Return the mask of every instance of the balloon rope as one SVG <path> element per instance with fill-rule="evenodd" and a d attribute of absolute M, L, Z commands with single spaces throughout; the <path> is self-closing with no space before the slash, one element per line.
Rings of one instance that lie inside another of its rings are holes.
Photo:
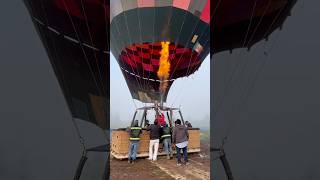
<path fill-rule="evenodd" d="M 79 44 L 81 48 L 87 63 L 89 69 L 91 73 L 91 75 L 95 83 L 97 88 L 101 95 L 103 95 L 104 94 L 99 87 L 95 76 L 93 72 L 92 68 L 90 64 L 87 56 L 84 50 L 82 43 L 79 43 Z M 80 39 L 79 35 L 77 31 L 74 23 L 71 16 L 67 5 L 65 1 L 66 0 L 63 0 L 64 6 L 67 11 L 68 15 L 69 18 L 73 27 L 73 29 L 79 42 L 81 42 Z M 106 137 L 108 136 L 105 131 L 102 130 Z"/>
<path fill-rule="evenodd" d="M 247 92 L 242 93 L 243 95 L 241 96 L 245 98 L 243 100 L 241 104 L 241 105 L 239 105 L 238 109 L 240 109 L 240 106 L 244 106 L 242 104 L 245 104 L 247 101 L 250 95 L 250 93 L 254 88 L 257 80 L 260 73 L 263 69 L 265 66 L 267 60 L 269 56 L 268 55 L 265 51 L 264 53 L 265 57 L 263 61 L 260 64 L 257 71 L 254 74 L 253 79 L 250 84 L 250 81 L 248 84 Z M 282 11 L 283 11 L 284 7 L 278 12 L 278 13 L 276 17 L 273 20 L 273 21 L 270 26 L 269 26 L 267 31 L 264 36 L 265 37 L 268 33 L 272 27 L 274 23 L 278 18 Z M 227 129 L 225 138 L 226 140 L 230 133 L 232 128 L 231 127 L 233 123 L 227 128 Z M 273 45 L 272 43 L 270 50 L 271 51 L 272 51 Z M 260 18 L 260 22 L 262 21 Z M 248 44 L 250 43 L 249 41 Z"/>
<path fill-rule="evenodd" d="M 110 18 L 110 6 L 107 7 L 109 7 L 109 11 L 107 11 L 106 6 L 106 0 L 104 0 L 103 4 L 104 10 L 105 27 L 105 30 L 107 38 L 107 50 L 111 51 L 110 50 L 110 43 L 109 45 L 110 41 L 110 19 L 108 19 L 107 18 L 107 13 L 109 13 L 109 18 Z M 109 54 L 110 56 L 110 53 Z"/>
<path fill-rule="evenodd" d="M 85 19 L 86 25 L 90 40 L 92 46 L 94 46 L 93 40 L 90 28 L 88 23 L 88 19 L 86 13 L 86 11 L 84 7 L 83 0 L 80 0 L 81 5 L 82 9 Z M 96 53 L 92 48 L 92 51 L 94 55 L 96 62 L 96 67 L 99 75 L 99 79 L 101 84 L 101 86 L 104 92 L 103 94 L 107 93 L 106 92 L 104 85 L 103 79 L 100 71 L 99 65 L 99 61 L 97 57 Z"/>
<path fill-rule="evenodd" d="M 71 16 L 67 5 L 65 1 L 66 0 L 63 0 L 63 2 L 64 6 L 67 11 L 68 16 L 71 23 L 74 31 L 76 35 L 76 37 L 79 42 L 79 44 L 80 46 L 86 61 L 92 77 L 98 90 L 99 92 L 100 90 L 100 94 L 103 94 L 100 89 L 96 79 L 93 71 L 87 56 L 87 54 L 86 54 L 80 39 L 79 35 L 77 31 L 74 23 Z"/>
<path fill-rule="evenodd" d="M 188 39 L 191 39 L 193 37 L 196 30 L 200 21 L 200 18 L 198 18 L 197 22 L 194 27 L 191 34 L 189 35 Z M 169 80 L 173 78 L 175 72 L 183 56 L 179 56 L 181 57 L 179 58 L 173 71 L 170 76 Z M 190 66 L 193 55 L 193 53 L 189 59 L 188 69 L 189 69 L 189 65 Z M 198 37 L 199 40 L 203 34 L 207 29 L 206 29 L 202 32 L 201 36 Z M 189 41 L 188 40 L 184 46 L 185 47 L 188 45 Z M 186 47 L 184 50 L 183 54 L 184 53 L 186 52 Z M 188 72 L 186 72 L 185 76 L 187 76 Z M 183 24 L 184 24 L 186 20 L 187 19 L 185 19 Z M 182 25 L 181 29 L 182 30 L 183 25 Z M 189 21 L 188 19 L 187 21 Z M 181 32 L 180 30 L 180 34 Z M 177 49 L 177 46 L 176 47 Z"/>
<path fill-rule="evenodd" d="M 65 81 L 63 70 L 62 71 L 61 65 L 59 61 L 55 61 L 57 62 L 57 64 L 53 63 L 51 63 L 53 67 L 58 73 L 59 70 L 62 76 L 61 75 L 61 79 L 62 83 L 66 89 L 68 94 L 72 94 L 70 93 L 70 89 L 68 85 Z M 71 119 L 80 143 L 83 147 L 85 150 L 85 139 L 81 136 L 81 132 L 74 118 L 72 116 Z M 42 0 L 40 1 L 42 10 L 44 14 L 44 18 L 47 26 L 50 26 L 46 11 Z M 53 38 L 51 33 L 49 33 L 49 37 L 51 40 L 52 41 L 55 53 L 50 55 L 54 55 L 59 56 L 59 53 L 57 53 L 56 44 L 54 39 Z M 67 107 L 72 115 L 72 111 L 71 110 L 74 104 L 70 103 L 71 109 L 70 109 L 68 105 Z M 46 41 L 42 41 L 47 45 L 45 46 L 49 47 L 48 43 Z M 48 51 L 47 51 L 48 53 L 50 52 Z M 65 96 L 66 98 L 68 97 L 66 96 Z M 60 57 L 59 59 L 61 59 Z"/>
<path fill-rule="evenodd" d="M 120 3 L 122 7 L 123 11 L 124 9 L 123 14 L 125 19 L 124 22 L 125 20 L 126 30 L 127 31 L 129 38 L 129 42 L 131 46 L 133 44 L 130 31 L 129 30 L 128 22 L 126 13 L 125 11 L 126 7 L 124 7 L 122 1 Z M 136 78 L 139 83 L 140 88 L 144 91 L 145 91 L 145 89 L 142 84 L 142 83 L 139 78 Z M 141 78 L 141 76 L 138 70 L 138 66 L 136 62 L 137 61 L 134 61 L 135 65 L 137 68 L 137 72 L 133 72 L 136 74 L 140 76 Z"/>
<path fill-rule="evenodd" d="M 104 96 L 106 92 L 107 94 L 107 92 L 103 84 L 108 82 L 103 82 L 103 79 L 100 70 L 99 61 L 96 55 L 96 53 L 93 49 L 94 58 L 95 56 L 97 70 L 99 75 L 99 79 L 101 84 L 101 86 L 103 90 L 103 94 L 100 95 Z M 94 46 L 92 35 L 90 29 L 88 22 L 88 20 L 84 6 L 83 1 L 84 0 L 80 0 L 82 8 L 84 15 L 87 28 L 87 29 L 91 43 L 92 46 Z M 101 129 L 103 134 L 107 137 L 109 136 L 106 131 L 100 128 L 98 129 Z M 106 32 L 106 36 L 108 40 L 108 32 Z M 109 142 L 107 141 L 110 139 L 106 139 L 108 145 Z M 107 47 L 109 42 L 107 40 Z M 105 7 L 104 6 L 104 11 L 105 11 Z M 107 27 L 106 25 L 105 23 L 105 27 Z M 109 56 L 110 58 L 110 54 L 109 52 Z M 104 17 L 105 15 L 105 13 L 104 12 Z M 110 52 L 110 49 L 106 49 L 109 50 Z M 105 6 L 105 5 L 106 4 L 102 5 Z M 103 18 L 107 19 L 106 18 L 106 17 Z"/>
<path fill-rule="evenodd" d="M 137 83 L 140 88 L 141 90 L 142 88 L 140 82 L 135 75 L 135 79 Z M 116 21 L 115 20 L 116 31 L 117 29 L 118 36 L 120 36 L 120 32 Z M 128 59 L 130 58 L 128 54 L 126 49 L 123 50 L 123 52 L 125 53 L 125 57 L 126 55 Z M 134 70 L 131 64 L 129 64 L 131 68 L 131 71 L 135 74 L 137 74 Z M 119 66 L 121 66 L 120 61 L 118 61 Z M 117 52 L 119 52 L 119 56 L 121 53 L 121 50 Z M 117 57 L 119 58 L 121 57 Z M 123 63 L 122 61 L 121 63 Z"/>
<path fill-rule="evenodd" d="M 214 11 L 213 14 L 212 14 L 210 19 L 212 19 L 213 15 L 214 14 L 215 14 L 218 8 L 219 7 L 222 0 L 219 0 L 219 1 L 216 6 Z M 193 56 L 193 55 L 192 53 L 190 60 L 189 58 L 189 62 L 186 74 L 185 75 L 186 77 L 189 73 L 191 62 L 191 60 Z M 209 27 L 210 29 L 210 25 L 203 31 L 202 31 L 201 35 L 197 38 L 201 38 L 205 32 L 206 32 Z M 180 95 L 182 94 L 180 93 L 178 93 L 174 99 L 171 105 L 171 108 L 175 102 L 176 98 Z M 182 89 L 186 83 L 184 82 L 179 92 L 183 90 Z M 189 38 L 190 39 L 194 34 L 195 28 Z M 194 67 L 196 68 L 191 69 L 191 71 L 196 69 L 200 67 L 200 65 L 198 66 Z M 195 27 L 196 28 L 199 22 L 200 22 L 200 18 L 199 18 Z M 210 42 L 209 40 L 204 44 L 206 45 Z M 198 53 L 196 58 L 199 57 L 200 53 Z M 181 56 L 178 62 L 179 64 L 179 62 L 181 58 Z M 173 76 L 173 73 L 170 75 Z M 176 69 L 175 67 L 174 72 Z M 212 23 L 211 21 L 210 23 Z"/>
<path fill-rule="evenodd" d="M 141 33 L 142 35 L 141 30 L 141 24 L 139 16 L 140 16 L 139 8 L 137 8 L 137 16 L 139 31 L 139 36 L 140 42 L 142 42 L 142 38 Z M 143 86 L 144 87 L 146 87 L 146 80 L 142 80 Z M 142 65 L 142 76 L 144 79 L 144 69 Z M 142 54 L 143 50 L 142 52 L 142 48 L 140 48 L 140 54 Z M 142 58 L 141 56 L 141 60 L 142 62 Z M 151 65 L 151 61 L 150 59 L 150 63 Z"/>
<path fill-rule="evenodd" d="M 263 61 L 260 64 L 257 71 L 255 73 L 251 82 L 251 84 L 249 81 L 247 91 L 243 93 L 243 96 L 244 98 L 241 104 L 238 108 L 239 110 L 241 105 L 242 107 L 248 100 L 251 93 L 250 92 L 254 89 L 255 85 L 260 73 L 262 72 L 264 68 L 266 63 L 269 56 L 265 51 L 264 53 L 265 57 Z M 265 36 L 272 27 L 274 23 L 278 18 L 282 11 L 283 11 L 284 7 L 278 12 L 278 14 L 277 15 L 269 27 L 266 33 L 265 32 Z M 230 127 L 229 127 L 226 134 L 226 138 L 229 135 L 232 128 Z M 274 42 L 271 46 L 270 51 L 271 52 L 273 48 Z M 277 34 L 276 39 L 277 41 L 279 33 Z"/>
<path fill-rule="evenodd" d="M 253 33 L 251 34 L 256 34 L 257 31 L 260 26 L 261 23 L 266 13 L 269 8 L 271 0 L 269 0 L 267 6 L 264 11 L 263 14 L 260 19 L 257 26 L 255 28 Z M 247 44 L 247 46 L 250 46 L 250 42 L 253 40 L 254 36 L 255 35 L 252 35 L 249 40 Z"/>
<path fill-rule="evenodd" d="M 185 11 L 184 16 L 183 22 L 181 26 L 178 34 L 181 34 L 183 27 L 185 23 L 188 12 L 189 11 Z M 180 39 L 180 36 L 178 36 L 177 40 L 175 42 L 175 48 L 174 50 L 175 52 L 179 44 L 178 43 Z M 173 75 L 175 71 L 175 68 L 172 73 L 171 71 L 171 74 L 169 79 L 170 81 L 173 77 Z M 180 58 L 176 64 L 177 66 L 179 62 L 181 58 L 181 57 Z"/>
<path fill-rule="evenodd" d="M 120 68 L 120 70 L 124 76 L 124 78 L 130 79 L 129 78 L 130 75 L 125 72 L 123 72 L 124 70 Z M 114 31 L 110 31 L 110 40 L 112 37 L 116 37 L 114 33 L 112 32 Z M 116 51 L 116 52 L 120 52 L 121 50 L 116 46 L 114 46 L 114 47 Z M 137 110 L 137 108 L 138 108 L 133 98 L 132 99 L 133 104 Z M 119 60 L 117 63 L 118 63 L 121 68 L 121 66 Z M 138 81 L 135 82 L 140 83 Z M 137 78 L 136 75 L 135 78 Z M 129 87 L 128 89 L 130 90 Z"/>
<path fill-rule="evenodd" d="M 264 10 L 263 14 L 260 18 L 259 21 L 250 37 L 248 38 L 250 38 L 247 44 L 246 46 L 245 44 L 247 36 L 245 39 L 243 44 L 245 45 L 242 47 L 248 46 L 251 40 L 255 35 L 261 23 L 270 4 L 270 0 L 268 2 L 268 4 Z M 218 103 L 217 109 L 214 115 L 214 119 L 215 118 L 221 108 L 227 93 L 229 92 L 231 88 L 234 83 L 231 84 L 232 81 L 228 81 L 227 87 L 230 87 L 230 89 L 225 89 L 222 99 L 219 104 Z M 224 137 L 225 140 L 227 140 L 231 131 L 232 127 L 235 123 L 235 119 L 231 119 L 231 120 L 226 130 L 226 134 Z M 242 75 L 245 69 L 248 64 L 248 61 L 246 61 L 243 66 L 240 70 L 238 77 L 241 73 Z M 235 67 L 230 79 L 232 80 L 234 77 L 236 69 L 239 64 L 240 61 L 238 60 L 236 67 Z M 250 19 L 250 23 L 248 27 L 249 30 L 253 19 L 254 13 L 252 13 L 252 15 Z M 256 0 L 254 5 L 254 9 L 253 12 L 255 10 L 257 0 Z M 246 31 L 248 32 L 250 30 Z"/>
<path fill-rule="evenodd" d="M 224 88 L 223 93 L 221 100 L 217 103 L 215 110 L 215 112 L 213 116 L 213 118 L 214 120 L 217 115 L 224 102 L 224 100 L 227 95 L 233 84 L 233 80 L 235 77 L 236 72 L 241 63 L 239 62 L 242 62 L 238 59 L 235 66 L 234 67 L 231 72 L 231 74 L 229 78 L 228 79 L 225 84 L 226 84 Z M 253 6 L 253 10 L 251 15 L 249 24 L 246 31 L 246 35 L 243 40 L 242 47 L 243 48 L 245 47 L 245 43 L 248 37 L 247 35 L 249 32 L 251 28 L 251 26 L 253 19 L 256 6 L 257 0 L 255 0 L 255 2 Z M 242 74 L 242 71 L 245 69 L 243 68 L 242 68 L 239 74 Z M 239 57 L 238 55 L 237 57 Z"/>
<path fill-rule="evenodd" d="M 148 74 L 148 79 L 147 77 L 148 81 L 147 79 L 148 85 L 148 86 L 150 85 L 149 78 L 150 80 L 151 71 L 149 71 Z M 153 20 L 155 20 L 155 14 L 156 16 L 155 7 L 153 10 Z M 155 26 L 154 22 L 152 26 L 153 29 L 152 30 L 154 35 Z M 151 58 L 154 50 L 153 47 L 153 46 L 152 44 L 151 51 Z M 156 41 L 155 40 L 155 37 L 153 36 L 152 35 L 153 40 L 152 42 Z M 152 64 L 151 60 L 150 59 L 149 66 L 153 65 Z M 142 33 L 141 27 L 140 26 L 140 36 Z M 140 18 L 139 21 L 140 23 Z M 142 38 L 141 41 L 142 43 Z"/>
<path fill-rule="evenodd" d="M 175 102 L 178 98 L 178 97 L 182 96 L 183 92 L 181 91 L 184 89 L 185 85 L 190 83 L 191 82 L 187 83 L 186 81 L 183 81 L 183 82 L 180 89 L 179 90 L 177 94 L 176 92 L 176 95 L 173 100 L 170 107 L 174 107 L 173 106 Z M 209 42 L 208 40 L 207 43 L 205 44 L 206 46 Z M 199 68 L 200 67 L 200 63 L 197 67 Z M 181 105 L 183 101 L 181 101 L 180 104 Z"/>
<path fill-rule="evenodd" d="M 243 99 L 241 102 L 238 106 L 238 110 L 239 110 L 244 107 L 245 107 L 246 102 L 247 103 L 250 96 L 255 87 L 256 83 L 268 60 L 270 52 L 273 50 L 274 45 L 277 39 L 279 34 L 277 34 L 276 37 L 275 41 L 271 44 L 271 46 L 268 51 L 269 51 L 269 53 L 264 52 L 264 58 L 260 64 L 257 69 L 254 73 L 253 78 L 252 80 L 248 82 L 248 87 L 246 91 L 242 93 L 241 92 Z M 226 140 L 230 134 L 233 127 L 234 127 L 234 123 L 232 123 L 227 129 L 225 137 Z"/>
<path fill-rule="evenodd" d="M 212 33 L 214 31 L 214 27 L 215 23 L 214 24 L 215 20 L 214 22 L 214 17 L 222 1 L 223 0 L 219 0 L 213 12 L 210 16 L 210 23 L 212 23 L 212 28 L 211 26 L 212 30 Z"/>
<path fill-rule="evenodd" d="M 186 20 L 187 14 L 188 14 L 187 11 L 185 11 L 184 16 L 183 22 L 180 27 L 179 33 L 177 34 L 181 34 L 182 30 Z M 178 43 L 180 39 L 180 36 L 178 36 L 177 40 L 175 42 L 175 48 L 174 50 L 175 52 L 179 44 Z M 173 76 L 174 73 L 176 68 L 173 70 L 174 71 L 170 73 L 170 78 L 167 80 L 172 80 Z M 172 107 L 175 100 L 178 95 L 179 94 L 176 94 L 174 99 L 173 102 L 170 107 Z M 179 61 L 176 63 L 176 67 L 180 61 L 181 57 L 177 60 Z M 181 88 L 180 92 L 182 90 Z"/>
<path fill-rule="evenodd" d="M 175 72 L 182 58 L 182 56 L 180 56 L 172 73 L 169 74 L 171 74 L 169 80 L 173 78 Z M 194 32 L 195 32 L 200 21 L 201 21 L 199 17 L 195 26 L 193 30 L 188 39 L 190 39 L 194 36 Z M 189 69 L 191 65 L 191 60 L 192 62 L 193 56 L 195 54 L 191 54 L 191 57 L 189 59 L 188 67 L 186 72 L 184 76 L 187 76 L 189 73 Z M 174 107 L 173 106 L 178 96 L 182 94 L 183 93 L 177 93 L 174 98 L 172 102 L 170 107 Z M 198 39 L 200 39 L 206 31 L 207 31 L 208 27 L 202 31 L 200 36 L 198 36 Z M 180 30 L 180 34 L 182 30 L 182 28 L 186 20 L 186 17 L 187 13 L 186 11 L 183 23 Z M 185 80 L 181 86 L 180 90 L 177 92 L 181 92 L 186 83 Z M 200 54 L 201 53 L 197 53 L 195 58 L 198 58 Z M 210 40 L 208 40 L 205 45 L 207 45 L 209 41 Z M 176 49 L 177 47 L 177 42 L 175 47 Z M 187 45 L 186 43 L 185 46 Z M 193 69 L 195 69 L 194 67 Z M 185 50 L 184 51 L 185 53 Z"/>

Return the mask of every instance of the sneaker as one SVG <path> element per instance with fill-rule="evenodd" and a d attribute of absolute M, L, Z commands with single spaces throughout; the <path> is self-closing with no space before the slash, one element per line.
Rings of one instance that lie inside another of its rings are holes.
<path fill-rule="evenodd" d="M 186 162 L 185 165 L 190 165 L 190 163 L 188 162 Z"/>
<path fill-rule="evenodd" d="M 135 160 L 133 160 L 132 159 L 131 164 L 134 164 L 135 162 Z"/>
<path fill-rule="evenodd" d="M 128 159 L 128 163 L 131 163 L 131 161 L 132 160 Z"/>
<path fill-rule="evenodd" d="M 181 163 L 177 163 L 177 166 L 181 166 L 182 164 Z"/>
<path fill-rule="evenodd" d="M 170 159 L 169 153 L 167 156 L 167 159 Z"/>

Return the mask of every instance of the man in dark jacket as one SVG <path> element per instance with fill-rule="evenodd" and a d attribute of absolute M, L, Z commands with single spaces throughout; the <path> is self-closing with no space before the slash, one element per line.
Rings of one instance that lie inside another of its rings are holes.
<path fill-rule="evenodd" d="M 148 128 L 146 127 L 150 126 L 149 120 L 145 120 L 145 124 L 144 128 Z"/>
<path fill-rule="evenodd" d="M 164 127 L 162 127 L 162 129 L 161 138 L 163 142 L 163 145 L 167 156 L 167 160 L 168 159 L 172 158 L 172 155 L 173 151 L 172 153 L 171 138 L 171 128 L 167 126 L 169 125 L 167 124 L 166 123 Z"/>
<path fill-rule="evenodd" d="M 157 155 L 159 146 L 160 132 L 160 126 L 159 126 L 157 121 L 155 119 L 154 123 L 147 127 L 147 130 L 150 131 L 150 135 L 149 152 L 149 158 L 147 159 L 155 161 L 157 160 Z"/>
<path fill-rule="evenodd" d="M 128 163 L 132 163 L 133 164 L 136 159 L 136 156 L 138 149 L 140 139 L 140 135 L 142 131 L 142 129 L 138 124 L 138 120 L 135 120 L 133 126 L 128 129 L 130 137 L 129 139 L 130 141 L 129 149 L 128 154 Z"/>
<path fill-rule="evenodd" d="M 175 127 L 174 127 L 172 136 L 173 136 L 172 140 L 176 147 L 177 153 L 177 165 L 180 166 L 181 166 L 181 150 L 182 148 L 184 158 L 184 162 L 185 162 L 187 166 L 188 162 L 188 158 L 187 149 L 189 136 L 187 128 L 183 125 L 181 125 L 181 120 L 179 119 L 178 118 L 175 122 Z"/>
<path fill-rule="evenodd" d="M 188 121 L 186 121 L 185 124 L 187 128 L 192 128 L 192 126 L 190 122 Z"/>

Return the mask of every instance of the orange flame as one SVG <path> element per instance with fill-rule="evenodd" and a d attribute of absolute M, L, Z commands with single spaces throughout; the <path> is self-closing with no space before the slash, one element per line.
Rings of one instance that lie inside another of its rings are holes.
<path fill-rule="evenodd" d="M 159 68 L 157 72 L 157 74 L 158 78 L 162 81 L 160 84 L 160 91 L 163 92 L 165 91 L 168 85 L 167 81 L 164 80 L 168 80 L 170 71 L 169 53 L 169 46 L 170 42 L 166 41 L 167 42 L 161 42 L 162 48 L 160 52 L 160 57 Z"/>

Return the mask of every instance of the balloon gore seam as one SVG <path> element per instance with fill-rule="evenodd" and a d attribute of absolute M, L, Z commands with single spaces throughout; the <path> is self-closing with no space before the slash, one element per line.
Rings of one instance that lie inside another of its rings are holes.
<path fill-rule="evenodd" d="M 78 44 L 78 43 L 83 45 L 84 46 L 85 46 L 96 51 L 101 51 L 106 54 L 109 54 L 109 51 L 105 50 L 102 51 L 102 50 L 96 47 L 94 47 L 85 43 L 83 43 L 67 35 L 65 35 L 61 33 L 57 30 L 49 26 L 44 25 L 46 24 L 42 22 L 42 21 L 35 17 L 32 18 L 41 25 L 43 26 L 47 26 L 46 27 L 49 30 L 57 34 L 57 35 L 61 35 L 59 34 L 63 35 L 64 38 L 68 40 Z"/>

